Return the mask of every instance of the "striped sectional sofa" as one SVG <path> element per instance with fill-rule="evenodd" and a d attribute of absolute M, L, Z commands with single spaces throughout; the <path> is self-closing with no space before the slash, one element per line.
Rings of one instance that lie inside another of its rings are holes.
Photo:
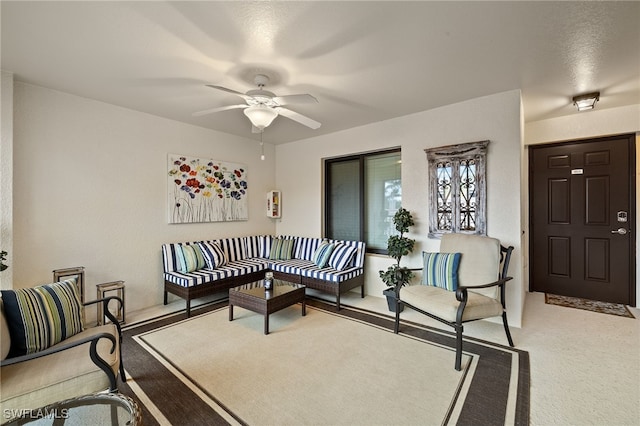
<path fill-rule="evenodd" d="M 340 295 L 357 287 L 361 287 L 361 297 L 364 297 L 364 274 L 365 242 L 345 241 L 289 236 L 274 237 L 267 235 L 227 238 L 217 240 L 163 244 L 162 251 L 164 274 L 164 305 L 168 303 L 168 292 L 186 300 L 186 311 L 189 318 L 191 300 L 244 284 L 264 279 L 265 272 L 272 271 L 275 278 L 302 284 L 310 288 L 335 295 L 337 307 L 340 310 Z M 318 249 L 328 244 L 332 246 L 329 254 L 319 258 L 323 251 Z"/>

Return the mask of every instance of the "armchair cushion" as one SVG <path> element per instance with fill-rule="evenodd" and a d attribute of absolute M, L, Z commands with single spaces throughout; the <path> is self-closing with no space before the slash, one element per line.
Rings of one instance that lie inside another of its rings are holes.
<path fill-rule="evenodd" d="M 84 330 L 82 306 L 76 284 L 76 278 L 68 280 L 27 289 L 9 290 L 2 290 L 3 305 L 9 328 L 11 340 L 11 348 L 8 356 L 13 357 L 37 352 L 48 348 Z"/>
<path fill-rule="evenodd" d="M 458 252 L 463 253 L 458 272 L 458 285 L 468 287 L 482 285 L 496 281 L 498 279 L 500 271 L 500 240 L 491 237 L 456 233 L 452 233 L 443 235 L 440 246 L 440 252 Z M 486 289 L 479 289 L 477 292 L 493 298 L 498 298 L 498 291 L 497 287 Z"/>
<path fill-rule="evenodd" d="M 11 344 L 10 332 L 8 326 L 4 312 L 4 306 L 2 298 L 0 298 L 0 355 L 0 360 L 5 360 L 8 356 Z"/>
<path fill-rule="evenodd" d="M 1 374 L 2 380 L 2 392 L 0 396 L 0 412 L 7 410 L 13 410 L 36 409 L 55 402 L 108 389 L 110 385 L 107 375 L 94 364 L 89 355 L 89 342 L 60 352 L 12 365 L 2 366 Z M 97 352 L 108 364 L 116 375 L 121 361 L 118 338 L 115 350 L 111 341 L 103 337 L 97 344 Z M 110 323 L 99 327 L 88 328 L 68 339 L 52 347 L 66 345 L 88 337 L 106 333 L 118 337 L 118 332 L 115 325 Z"/>
<path fill-rule="evenodd" d="M 455 322 L 458 309 L 461 302 L 457 301 L 455 292 L 450 291 L 437 287 L 422 285 L 411 285 L 403 288 L 401 292 L 401 299 L 409 304 L 432 313 L 438 317 L 450 322 Z M 495 299 L 481 294 L 474 291 L 468 291 L 468 299 L 467 304 L 464 310 L 462 322 L 501 315 L 503 311 L 503 307 L 499 301 Z"/>
<path fill-rule="evenodd" d="M 435 253 L 423 252 L 423 275 L 422 284 L 443 288 L 450 291 L 455 291 L 458 287 L 458 270 L 460 263 L 461 253 Z"/>

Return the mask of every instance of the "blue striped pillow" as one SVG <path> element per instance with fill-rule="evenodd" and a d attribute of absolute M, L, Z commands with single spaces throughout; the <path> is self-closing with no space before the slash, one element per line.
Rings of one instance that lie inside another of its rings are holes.
<path fill-rule="evenodd" d="M 214 270 L 218 267 L 223 266 L 227 263 L 226 258 L 222 249 L 217 243 L 213 242 L 202 242 L 198 244 L 203 254 L 206 266 L 205 265 L 206 269 Z"/>
<path fill-rule="evenodd" d="M 423 252 L 423 275 L 422 284 L 438 287 L 451 291 L 455 291 L 458 287 L 458 270 L 462 253 L 435 253 Z"/>
<path fill-rule="evenodd" d="M 328 263 L 331 255 L 335 247 L 334 244 L 330 243 L 326 241 L 322 241 L 313 254 L 312 261 L 320 268 L 324 268 Z"/>
<path fill-rule="evenodd" d="M 331 267 L 339 271 L 346 269 L 351 263 L 357 251 L 356 247 L 345 244 L 336 244 L 328 262 Z"/>
<path fill-rule="evenodd" d="M 48 348 L 84 330 L 83 315 L 83 308 L 76 283 L 76 277 L 59 282 L 40 286 L 33 288 L 1 291 L 5 313 L 11 338 L 11 347 L 8 358 L 38 352 Z"/>
<path fill-rule="evenodd" d="M 269 259 L 274 260 L 289 260 L 292 258 L 292 254 L 294 243 L 294 239 L 275 238 L 272 242 Z"/>

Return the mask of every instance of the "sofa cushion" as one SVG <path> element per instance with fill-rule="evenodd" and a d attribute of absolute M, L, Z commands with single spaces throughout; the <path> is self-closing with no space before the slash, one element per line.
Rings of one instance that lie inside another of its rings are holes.
<path fill-rule="evenodd" d="M 199 245 L 202 251 L 204 257 L 205 263 L 205 268 L 212 270 L 224 265 L 227 263 L 224 253 L 221 247 L 215 242 L 200 242 Z"/>
<path fill-rule="evenodd" d="M 334 283 L 339 283 L 356 277 L 364 273 L 364 268 L 352 267 L 339 271 L 330 267 L 320 268 L 312 264 L 311 266 L 301 269 L 300 274 L 304 277 L 312 278 L 326 281 Z"/>
<path fill-rule="evenodd" d="M 328 263 L 331 255 L 334 249 L 334 244 L 327 241 L 322 241 L 318 246 L 314 253 L 313 252 L 312 260 L 316 266 L 320 268 L 324 268 Z"/>
<path fill-rule="evenodd" d="M 66 339 L 84 330 L 82 305 L 76 284 L 76 277 L 63 281 L 31 288 L 14 290 L 2 290 L 2 298 L 11 338 L 11 346 L 9 357 L 24 355 L 41 351 Z"/>
<path fill-rule="evenodd" d="M 231 262 L 215 270 L 220 278 L 236 277 L 255 272 L 259 272 L 268 269 L 269 264 L 267 260 L 258 258 L 251 259 L 247 259 Z"/>
<path fill-rule="evenodd" d="M 292 259 L 293 248 L 295 240 L 291 239 L 283 238 L 275 238 L 272 242 L 269 259 L 274 260 L 288 260 Z"/>
<path fill-rule="evenodd" d="M 233 262 L 238 260 L 242 260 L 247 258 L 244 238 L 239 237 L 237 238 L 224 238 L 217 241 L 222 249 L 225 256 L 227 262 Z"/>
<path fill-rule="evenodd" d="M 336 244 L 332 253 L 329 259 L 328 264 L 334 269 L 340 271 L 345 270 L 347 267 L 352 266 L 353 260 L 358 248 L 354 246 L 341 243 Z"/>
<path fill-rule="evenodd" d="M 293 258 L 306 260 L 313 261 L 313 256 L 318 247 L 323 240 L 319 238 L 300 237 L 296 239 Z"/>
<path fill-rule="evenodd" d="M 315 267 L 315 265 L 312 261 L 299 259 L 290 259 L 286 260 L 276 260 L 269 262 L 269 268 L 274 271 L 281 272 L 294 275 L 302 275 L 303 271 L 307 268 Z"/>
<path fill-rule="evenodd" d="M 271 245 L 270 243 L 272 237 L 267 235 L 260 235 L 254 236 L 244 237 L 245 241 L 246 254 L 246 258 L 268 258 Z"/>
<path fill-rule="evenodd" d="M 162 248 L 163 266 L 164 272 L 173 272 L 178 270 L 179 266 L 179 262 L 177 256 L 176 251 L 180 244 L 172 243 L 162 244 Z"/>
<path fill-rule="evenodd" d="M 179 246 L 176 250 L 179 265 L 178 272 L 190 272 L 204 268 L 206 264 L 205 261 L 202 250 L 198 244 L 184 244 Z"/>
<path fill-rule="evenodd" d="M 423 252 L 423 271 L 422 284 L 439 287 L 451 291 L 455 291 L 458 287 L 458 270 L 460 263 L 461 253 L 437 253 Z"/>
<path fill-rule="evenodd" d="M 168 272 L 164 273 L 164 279 L 169 282 L 185 287 L 191 287 L 220 279 L 225 277 L 225 273 L 221 273 L 217 270 L 203 269 L 187 273 L 173 272 Z"/>

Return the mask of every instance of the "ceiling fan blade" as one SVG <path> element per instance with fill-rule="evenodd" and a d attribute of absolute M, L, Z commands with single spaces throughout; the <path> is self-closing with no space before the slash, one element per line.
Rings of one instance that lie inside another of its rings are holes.
<path fill-rule="evenodd" d="M 278 113 L 278 114 L 288 118 L 306 126 L 313 129 L 318 129 L 322 124 L 310 118 L 288 109 L 280 107 L 276 107 L 275 109 Z"/>
<path fill-rule="evenodd" d="M 193 113 L 192 115 L 195 116 L 201 116 L 213 113 L 227 110 L 243 108 L 247 108 L 249 106 L 245 104 L 240 104 L 238 105 L 232 105 L 220 107 L 213 108 Z"/>
<path fill-rule="evenodd" d="M 252 99 L 252 97 L 245 94 L 232 89 L 226 88 L 221 86 L 211 85 L 205 85 L 208 87 L 219 90 L 234 94 L 241 97 L 246 100 L 248 99 Z"/>
<path fill-rule="evenodd" d="M 297 104 L 301 104 L 318 103 L 318 100 L 313 96 L 309 94 L 299 94 L 295 95 L 291 95 L 279 96 L 273 97 L 273 100 L 280 105 Z"/>

